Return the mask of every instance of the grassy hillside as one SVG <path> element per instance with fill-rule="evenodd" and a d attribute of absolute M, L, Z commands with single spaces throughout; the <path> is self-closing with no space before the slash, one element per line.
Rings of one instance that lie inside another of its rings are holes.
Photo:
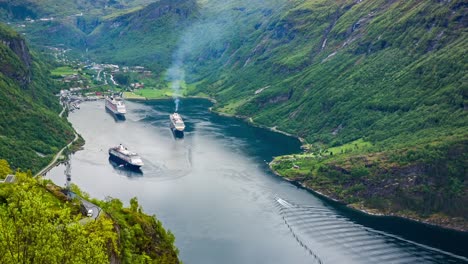
<path fill-rule="evenodd" d="M 80 58 L 84 58 L 83 54 L 86 49 L 87 41 L 86 37 L 107 17 L 122 14 L 139 9 L 157 0 L 98 0 L 94 1 L 78 0 L 0 0 L 0 21 L 12 23 L 16 30 L 26 34 L 26 38 L 36 45 L 41 46 L 50 46 L 71 49 L 71 54 Z"/>
<path fill-rule="evenodd" d="M 325 1 L 306 1 L 291 8 L 279 18 L 265 25 L 265 31 L 237 47 L 232 45 L 223 52 L 232 55 L 218 58 L 225 68 L 211 77 L 208 71 L 205 83 L 198 86 L 200 90 L 207 91 L 220 102 L 218 109 L 230 109 L 230 113 L 254 117 L 254 121 L 297 134 L 312 142 L 319 141 L 333 145 L 337 145 L 364 137 L 373 142 L 388 140 L 396 136 L 406 142 L 435 133 L 439 134 L 449 132 L 443 127 L 460 132 L 466 125 L 466 65 L 467 61 L 463 54 L 466 47 L 466 20 L 462 19 L 465 9 L 460 7 L 460 1 L 437 5 L 431 2 L 409 1 L 390 4 L 386 1 L 364 1 L 356 4 L 352 1 L 335 2 Z M 254 92 L 266 87 L 261 93 Z M 399 139 L 392 139 L 393 144 Z M 231 58 L 235 52 L 235 59 Z"/>
<path fill-rule="evenodd" d="M 73 131 L 70 125 L 65 119 L 58 116 L 61 109 L 57 99 L 53 94 L 58 90 L 48 77 L 47 65 L 42 62 L 30 53 L 23 38 L 14 32 L 0 24 L 0 59 L 2 63 L 0 67 L 0 158 L 8 160 L 13 168 L 29 169 L 36 171 L 47 164 L 55 153 L 73 139 Z"/>

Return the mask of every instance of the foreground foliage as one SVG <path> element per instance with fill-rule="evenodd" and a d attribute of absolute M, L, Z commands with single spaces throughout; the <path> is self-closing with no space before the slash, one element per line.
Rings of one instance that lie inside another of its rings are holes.
<path fill-rule="evenodd" d="M 112 198 L 108 198 L 105 203 L 101 203 L 102 207 L 111 217 L 115 223 L 119 226 L 120 234 L 120 244 L 121 258 L 123 263 L 159 263 L 163 264 L 170 263 L 179 263 L 178 256 L 178 250 L 174 245 L 175 237 L 171 232 L 164 229 L 161 222 L 154 217 L 144 214 L 141 207 L 138 203 L 137 198 L 130 199 L 130 208 L 125 208 L 120 200 Z"/>
<path fill-rule="evenodd" d="M 123 207 L 122 202 L 117 199 L 110 199 L 106 202 L 96 200 L 92 202 L 101 206 L 106 213 L 101 215 L 94 221 L 82 221 L 79 200 L 68 201 L 59 188 L 46 180 L 37 180 L 32 178 L 30 173 L 16 172 L 17 182 L 7 184 L 0 184 L 0 263 L 109 263 L 114 260 L 123 263 L 179 263 L 177 249 L 174 245 L 174 237 L 171 233 L 164 230 L 161 223 L 154 218 L 143 213 L 135 197 L 130 202 L 131 208 Z M 9 172 L 10 168 L 5 160 L 0 160 L 0 172 Z M 75 185 L 76 192 L 85 196 Z"/>
<path fill-rule="evenodd" d="M 73 205 L 61 203 L 26 173 L 16 173 L 17 183 L 0 185 L 0 263 L 109 263 L 109 251 L 117 250 L 117 235 L 114 230 L 113 223 L 110 219 L 104 217 L 92 222 L 83 225 L 78 222 L 80 218 L 76 213 L 76 209 Z"/>

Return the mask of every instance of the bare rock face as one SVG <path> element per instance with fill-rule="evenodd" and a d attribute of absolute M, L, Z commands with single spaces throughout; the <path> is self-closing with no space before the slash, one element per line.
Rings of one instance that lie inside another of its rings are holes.
<path fill-rule="evenodd" d="M 19 60 L 19 64 L 11 62 L 7 60 L 5 64 L 1 65 L 0 71 L 7 76 L 15 80 L 19 83 L 21 87 L 25 88 L 29 84 L 31 80 L 31 72 L 30 68 L 32 61 L 32 59 L 27 46 L 24 39 L 20 37 L 13 37 L 0 35 L 0 43 L 10 50 L 16 55 Z"/>

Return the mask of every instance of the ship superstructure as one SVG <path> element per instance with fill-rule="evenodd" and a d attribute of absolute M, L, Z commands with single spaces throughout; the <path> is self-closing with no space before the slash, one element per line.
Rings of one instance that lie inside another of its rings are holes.
<path fill-rule="evenodd" d="M 125 147 L 121 144 L 120 145 L 109 149 L 109 153 L 110 157 L 126 166 L 132 167 L 135 168 L 139 168 L 144 165 L 144 164 L 140 156 L 136 153 L 130 151 Z"/>
<path fill-rule="evenodd" d="M 174 113 L 170 115 L 171 127 L 173 129 L 178 131 L 183 132 L 185 128 L 185 124 L 181 117 L 178 113 Z"/>
<path fill-rule="evenodd" d="M 105 103 L 106 109 L 107 109 L 117 116 L 119 116 L 124 117 L 126 113 L 126 107 L 124 102 L 122 98 L 121 97 L 109 96 L 107 97 L 106 98 Z"/>

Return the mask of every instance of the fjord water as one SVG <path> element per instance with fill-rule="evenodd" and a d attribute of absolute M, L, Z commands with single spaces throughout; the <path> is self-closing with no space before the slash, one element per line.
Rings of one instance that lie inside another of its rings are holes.
<path fill-rule="evenodd" d="M 273 156 L 300 151 L 300 143 L 296 139 L 251 126 L 232 118 L 218 116 L 209 112 L 210 101 L 196 99 L 181 100 L 180 113 L 186 123 L 186 130 L 184 139 L 175 139 L 169 128 L 169 115 L 174 109 L 174 103 L 170 101 L 127 102 L 128 115 L 125 121 L 117 120 L 104 110 L 104 102 L 90 102 L 82 104 L 80 110 L 70 114 L 69 120 L 86 141 L 85 149 L 72 156 L 72 180 L 93 197 L 103 199 L 108 196 L 119 198 L 126 202 L 136 195 L 145 212 L 156 215 L 175 235 L 181 258 L 186 263 L 468 263 L 463 254 L 463 244 L 467 241 L 467 236 L 394 219 L 386 219 L 364 216 L 318 198 L 309 192 L 283 180 L 269 172 L 267 163 Z M 128 171 L 109 162 L 107 149 L 120 143 L 139 153 L 145 163 L 141 173 Z M 63 166 L 58 166 L 47 175 L 57 184 L 64 185 Z"/>

